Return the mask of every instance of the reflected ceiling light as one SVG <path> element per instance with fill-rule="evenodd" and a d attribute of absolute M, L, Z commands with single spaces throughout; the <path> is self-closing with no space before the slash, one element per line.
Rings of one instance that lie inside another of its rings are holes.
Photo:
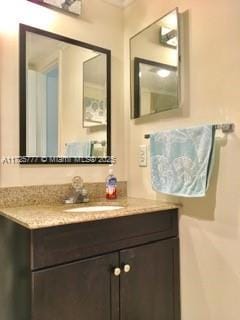
<path fill-rule="evenodd" d="M 164 78 L 168 77 L 170 75 L 170 71 L 165 69 L 159 69 L 157 72 L 157 74 L 159 77 Z"/>
<path fill-rule="evenodd" d="M 142 72 L 140 70 L 139 74 L 139 78 L 143 77 L 142 76 Z"/>

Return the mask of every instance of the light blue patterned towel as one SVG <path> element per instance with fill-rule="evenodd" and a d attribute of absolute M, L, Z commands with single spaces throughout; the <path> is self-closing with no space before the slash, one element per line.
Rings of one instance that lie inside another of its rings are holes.
<path fill-rule="evenodd" d="M 89 157 L 90 155 L 91 147 L 91 143 L 89 142 L 75 142 L 71 143 L 67 143 L 66 145 L 65 156 L 68 157 Z"/>
<path fill-rule="evenodd" d="M 211 165 L 213 161 L 215 134 L 215 127 L 212 125 L 205 125 L 205 126 L 183 129 L 178 129 L 152 134 L 150 138 L 151 175 L 152 181 L 152 186 L 155 191 L 167 194 L 186 197 L 200 197 L 205 196 L 209 183 L 211 172 Z"/>

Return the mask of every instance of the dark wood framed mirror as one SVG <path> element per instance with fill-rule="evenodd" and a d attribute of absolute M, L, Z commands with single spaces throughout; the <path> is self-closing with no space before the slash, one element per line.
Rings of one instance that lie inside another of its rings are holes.
<path fill-rule="evenodd" d="M 29 26 L 20 24 L 20 164 L 104 164 L 112 162 L 111 151 L 111 54 L 110 50 Z"/>

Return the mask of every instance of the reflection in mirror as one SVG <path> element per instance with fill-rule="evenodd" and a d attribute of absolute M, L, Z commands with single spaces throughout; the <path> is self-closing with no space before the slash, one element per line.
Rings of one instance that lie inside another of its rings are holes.
<path fill-rule="evenodd" d="M 105 72 L 106 68 L 106 60 L 103 54 L 99 54 L 94 57 L 88 60 L 83 63 L 83 86 L 84 90 L 83 97 L 83 105 L 84 119 L 83 127 L 103 126 L 106 125 L 107 118 L 106 117 L 106 76 Z"/>
<path fill-rule="evenodd" d="M 138 104 L 141 102 L 141 115 L 159 112 L 167 110 L 172 109 L 172 106 L 177 105 L 177 85 L 178 87 L 177 78 L 177 69 L 176 67 L 138 58 L 135 58 L 135 79 L 134 79 L 136 87 L 136 100 Z"/>
<path fill-rule="evenodd" d="M 130 39 L 131 75 L 131 93 L 132 101 L 131 114 L 132 118 L 138 118 L 145 115 L 161 112 L 179 107 L 180 95 L 180 85 L 179 46 L 179 27 L 178 9 L 175 9 Z"/>
<path fill-rule="evenodd" d="M 26 70 L 25 78 L 26 86 L 21 85 L 21 90 L 25 92 L 25 101 L 21 100 L 21 111 L 26 114 L 21 116 L 20 128 L 21 134 L 20 148 L 21 155 L 40 160 L 44 157 L 44 163 L 49 163 L 49 157 L 64 157 L 69 159 L 68 163 L 74 162 L 75 158 L 105 157 L 110 156 L 110 122 L 110 97 L 109 60 L 110 52 L 106 50 L 30 27 L 21 25 L 22 41 L 25 34 L 25 51 L 22 43 L 21 59 L 25 62 Z M 20 78 L 24 80 L 24 74 Z M 107 162 L 98 160 L 96 162 Z M 82 161 L 78 159 L 78 163 Z"/>

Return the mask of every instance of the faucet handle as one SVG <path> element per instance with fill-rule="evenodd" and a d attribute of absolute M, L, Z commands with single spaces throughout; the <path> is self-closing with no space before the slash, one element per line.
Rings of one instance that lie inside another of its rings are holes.
<path fill-rule="evenodd" d="M 82 189 L 82 196 L 87 196 L 88 194 L 88 193 L 87 189 L 83 188 Z"/>
<path fill-rule="evenodd" d="M 81 192 L 82 194 L 83 202 L 89 202 L 89 197 L 87 189 L 83 188 Z"/>
<path fill-rule="evenodd" d="M 72 181 L 72 186 L 75 190 L 77 192 L 81 191 L 83 187 L 83 179 L 79 176 L 75 176 Z"/>

